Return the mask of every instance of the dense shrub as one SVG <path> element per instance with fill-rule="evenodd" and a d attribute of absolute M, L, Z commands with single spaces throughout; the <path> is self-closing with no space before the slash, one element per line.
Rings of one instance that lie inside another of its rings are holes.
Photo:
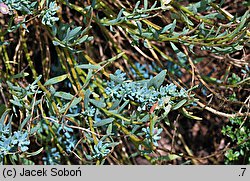
<path fill-rule="evenodd" d="M 250 107 L 249 84 L 249 48 L 250 42 L 248 1 L 228 1 L 202 0 L 197 2 L 185 1 L 109 1 L 89 0 L 85 1 L 39 0 L 0 0 L 0 98 L 0 160 L 2 164 L 207 164 L 250 164 L 249 143 L 250 136 L 249 125 Z"/>

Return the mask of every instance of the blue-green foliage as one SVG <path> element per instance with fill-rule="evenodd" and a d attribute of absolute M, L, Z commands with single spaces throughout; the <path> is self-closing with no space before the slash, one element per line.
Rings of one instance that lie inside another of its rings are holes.
<path fill-rule="evenodd" d="M 15 134 L 12 136 L 12 142 L 13 144 L 18 146 L 18 149 L 19 147 L 21 151 L 24 152 L 28 150 L 28 145 L 30 144 L 30 140 L 28 140 L 28 133 L 27 131 L 21 132 L 22 131 L 18 131 L 13 133 Z"/>
<path fill-rule="evenodd" d="M 153 72 L 159 72 L 163 70 L 158 66 L 157 66 L 155 62 L 152 62 L 152 64 L 141 64 L 138 62 L 136 62 L 135 65 L 136 68 L 143 77 L 143 78 L 148 79 L 153 77 L 154 76 L 150 73 Z M 140 75 L 138 75 L 134 68 L 131 67 L 132 75 L 136 77 L 135 78 L 139 79 L 140 77 Z M 167 66 L 168 68 L 167 67 L 168 72 L 170 70 L 168 66 Z"/>
<path fill-rule="evenodd" d="M 28 114 L 29 113 L 31 112 L 33 107 L 37 107 L 37 106 L 40 102 L 40 100 L 33 99 L 35 95 L 36 95 L 42 92 L 38 90 L 37 82 L 41 79 L 41 76 L 31 84 L 24 88 L 18 85 L 15 85 L 10 82 L 7 82 L 8 86 L 9 86 L 9 90 L 12 95 L 12 99 L 10 101 L 14 106 L 13 105 L 13 110 L 16 114 L 16 107 L 20 109 L 26 109 Z"/>
<path fill-rule="evenodd" d="M 101 141 L 99 141 L 97 145 L 94 145 L 93 158 L 95 158 L 99 159 L 103 158 L 109 154 L 111 149 L 110 144 L 111 143 L 104 143 Z"/>
<path fill-rule="evenodd" d="M 12 14 L 14 10 L 16 10 L 20 11 L 24 14 L 32 14 L 35 9 L 37 6 L 37 1 L 23 0 L 19 1 L 21 0 L 0 0 L 0 2 L 2 2 L 6 4 L 7 5 L 8 5 L 10 12 L 9 14 Z"/>
<path fill-rule="evenodd" d="M 110 153 L 113 148 L 119 144 L 119 142 L 103 141 L 109 136 L 105 136 L 101 138 L 98 142 L 98 143 L 93 146 L 92 153 L 91 155 L 88 155 L 85 153 L 86 158 L 89 160 L 94 160 L 98 159 L 102 160 L 104 158 Z"/>
<path fill-rule="evenodd" d="M 46 0 L 45 3 L 42 8 L 41 12 L 40 12 L 37 11 L 38 7 L 38 3 L 37 1 L 25 0 L 19 1 L 21 0 L 0 0 L 0 2 L 2 2 L 6 4 L 8 6 L 9 10 L 9 15 L 13 15 L 14 13 L 14 11 L 18 11 L 22 13 L 22 15 L 28 15 L 26 14 L 32 15 L 36 15 L 38 12 L 38 17 L 40 17 L 43 24 L 52 27 L 55 23 L 55 22 L 59 20 L 59 19 L 56 15 L 56 13 L 59 8 L 56 3 L 56 1 L 50 0 Z M 9 31 L 11 31 L 15 30 L 20 27 L 20 25 L 28 31 L 28 30 L 25 23 L 26 23 L 26 18 L 23 16 L 24 20 L 23 20 L 16 25 L 10 26 L 9 29 L 10 27 Z"/>
<path fill-rule="evenodd" d="M 8 119 L 8 123 L 6 124 L 5 125 L 5 120 L 8 112 L 5 112 L 2 116 L 0 122 L 0 160 L 2 163 L 3 156 L 6 155 L 10 154 L 21 153 L 27 151 L 30 144 L 29 136 L 27 131 L 17 131 L 11 132 L 11 124 L 12 116 Z"/>
<path fill-rule="evenodd" d="M 161 138 L 161 136 L 160 135 L 163 130 L 162 128 L 158 129 L 159 128 L 153 128 L 152 132 L 151 132 L 149 127 L 145 128 L 142 128 L 142 131 L 146 134 L 145 136 L 146 140 L 148 143 L 149 145 L 151 142 L 155 145 L 153 146 L 158 146 L 157 140 L 158 142 Z"/>
<path fill-rule="evenodd" d="M 85 116 L 90 116 L 91 117 L 95 115 L 96 109 L 92 106 L 90 106 L 86 108 L 84 112 L 82 112 L 82 115 Z"/>
<path fill-rule="evenodd" d="M 58 153 L 57 148 L 53 148 L 49 149 L 49 147 L 46 153 L 46 157 L 43 157 L 43 160 L 42 158 L 44 165 L 58 165 L 60 164 L 60 160 L 61 156 L 59 152 Z"/>
<path fill-rule="evenodd" d="M 56 21 L 60 20 L 59 19 L 58 17 L 55 17 L 56 13 L 59 8 L 56 3 L 55 1 L 47 1 L 47 8 L 46 8 L 41 12 L 42 22 L 45 25 L 51 26 L 52 27 Z"/>
<path fill-rule="evenodd" d="M 60 144 L 65 146 L 67 153 L 70 153 L 74 148 L 77 141 L 76 142 L 76 137 L 73 135 L 75 134 L 72 128 L 68 127 L 69 126 L 64 126 L 63 122 L 62 124 L 56 124 L 57 130 L 56 134 L 57 132 L 58 141 Z"/>
<path fill-rule="evenodd" d="M 158 122 L 166 118 L 171 110 L 178 109 L 195 101 L 191 99 L 193 95 L 188 95 L 187 91 L 183 89 L 179 89 L 173 84 L 163 85 L 166 74 L 165 70 L 162 71 L 157 75 L 149 79 L 136 81 L 129 80 L 124 72 L 118 69 L 115 73 L 110 75 L 110 80 L 107 84 L 105 91 L 106 95 L 102 96 L 96 95 L 88 89 L 85 93 L 84 104 L 85 110 L 80 114 L 87 120 L 94 115 L 94 127 L 97 127 L 104 131 L 106 134 L 98 143 L 93 145 L 92 155 L 84 153 L 88 159 L 100 159 L 105 157 L 111 150 L 115 146 L 120 143 L 113 141 L 118 133 L 119 131 L 115 128 L 114 123 L 115 122 L 122 125 L 126 128 L 133 131 L 130 133 L 140 136 L 143 141 L 144 146 L 151 148 L 151 142 L 154 146 L 158 146 L 157 142 L 161 137 L 162 128 L 158 128 Z M 151 118 L 150 114 L 154 114 L 159 116 L 158 119 L 153 121 L 154 123 L 151 127 L 152 131 L 147 127 L 142 127 L 140 130 L 137 124 L 131 124 L 134 122 L 143 123 L 150 122 Z M 127 106 L 131 106 L 136 103 L 137 109 L 136 107 L 129 116 Z M 86 134 L 88 140 L 94 143 L 94 141 L 89 134 Z M 155 103 L 157 105 L 154 110 L 151 110 L 149 115 L 149 110 Z M 90 98 L 92 94 L 99 98 L 97 100 Z M 112 116 L 108 114 L 119 114 L 120 118 L 116 118 L 116 116 Z M 110 113 L 104 114 L 103 109 Z"/>
<path fill-rule="evenodd" d="M 215 13 L 210 13 L 204 16 L 197 15 L 212 8 L 211 4 L 214 0 L 201 1 L 188 6 L 189 14 L 172 12 L 167 24 L 161 27 L 152 23 L 145 23 L 146 20 L 158 13 L 171 10 L 165 1 L 150 3 L 145 0 L 143 6 L 139 0 L 132 10 L 121 9 L 115 19 L 108 19 L 116 16 L 110 16 L 100 19 L 93 11 L 102 5 L 93 1 L 91 6 L 81 8 L 66 1 L 65 6 L 82 14 L 86 28 L 82 29 L 82 24 L 78 25 L 60 22 L 56 23 L 59 19 L 56 14 L 64 1 L 47 0 L 43 1 L 23 0 L 0 0 L 1 4 L 8 5 L 9 13 L 2 13 L 13 21 L 17 15 L 24 19 L 20 22 L 11 21 L 1 31 L 1 36 L 14 31 L 21 27 L 28 31 L 25 23 L 34 19 L 38 18 L 46 29 L 49 39 L 58 50 L 63 47 L 62 56 L 58 56 L 67 68 L 61 71 L 63 75 L 49 79 L 42 85 L 41 75 L 32 83 L 20 85 L 16 79 L 23 78 L 28 74 L 19 74 L 3 80 L 11 96 L 7 96 L 11 111 L 1 111 L 0 130 L 0 160 L 3 164 L 4 157 L 8 155 L 10 159 L 15 160 L 17 155 L 35 155 L 41 152 L 29 153 L 30 138 L 34 136 L 37 142 L 46 146 L 43 156 L 43 163 L 47 165 L 60 164 L 66 154 L 77 154 L 77 148 L 81 147 L 80 152 L 90 160 L 104 160 L 114 149 L 119 144 L 120 136 L 125 136 L 132 140 L 139 154 L 144 153 L 142 148 L 147 148 L 147 153 L 152 153 L 153 147 L 157 147 L 163 130 L 160 125 L 161 120 L 169 124 L 168 116 L 169 112 L 178 110 L 185 111 L 184 107 L 195 104 L 194 95 L 190 95 L 188 90 L 180 89 L 173 83 L 168 84 L 164 83 L 168 72 L 160 68 L 153 63 L 149 65 L 137 63 L 131 71 L 136 81 L 128 78 L 125 73 L 119 70 L 110 75 L 110 81 L 96 81 L 101 77 L 97 76 L 98 71 L 106 71 L 106 64 L 89 65 L 91 64 L 77 65 L 77 54 L 72 54 L 79 51 L 74 48 L 82 48 L 81 44 L 92 41 L 93 36 L 87 35 L 92 28 L 91 23 L 95 20 L 99 27 L 109 26 L 112 34 L 118 27 L 122 29 L 126 28 L 126 32 L 132 39 L 131 46 L 137 45 L 140 49 L 145 48 L 157 51 L 157 55 L 161 55 L 166 61 L 159 64 L 175 76 L 182 76 L 181 69 L 190 69 L 188 57 L 178 45 L 182 44 L 188 47 L 191 53 L 195 54 L 195 45 L 199 46 L 201 50 L 208 50 L 214 53 L 224 54 L 234 52 L 243 49 L 244 38 L 237 33 L 245 34 L 249 16 L 249 10 L 241 17 L 233 19 L 226 25 L 215 27 L 209 21 L 213 19 L 226 19 L 217 9 Z M 224 127 L 222 132 L 234 142 L 240 146 L 236 149 L 229 150 L 226 155 L 229 164 L 248 154 L 249 159 L 249 142 L 243 142 L 250 137 L 249 127 L 247 120 L 235 118 L 230 120 L 231 124 Z M 178 62 L 169 59 L 163 52 L 168 49 L 157 50 L 151 41 L 168 42 L 174 53 L 173 56 Z M 241 78 L 233 73 L 226 83 L 234 85 L 241 82 Z M 57 89 L 55 84 L 62 83 L 71 91 L 75 91 L 75 95 Z M 11 127 L 12 116 L 24 118 L 20 122 L 15 122 L 15 131 Z M 232 23 L 240 22 L 235 29 L 230 28 Z M 124 55 L 120 54 L 116 59 L 110 59 L 110 63 Z M 74 63 L 63 61 L 66 57 Z M 1 46 L 9 44 L 6 42 L 0 42 Z M 73 71 L 73 67 L 77 70 L 76 77 Z M 237 35 L 240 41 L 233 41 Z M 143 42 L 144 47 L 140 48 L 140 42 Z M 155 76 L 150 73 L 161 72 Z M 25 56 L 28 62 L 28 52 Z M 205 87 L 202 91 L 207 94 Z M 173 9 L 177 9 L 172 2 Z M 85 71 L 89 71 L 85 78 Z M 30 66 L 33 74 L 34 68 Z M 77 80 L 79 84 L 73 85 Z M 236 100 L 236 95 L 231 98 Z M 9 61 L 3 61 L 7 65 Z"/>
<path fill-rule="evenodd" d="M 53 42 L 54 45 L 57 46 L 66 47 L 71 50 L 74 51 L 75 51 L 72 47 L 76 45 L 79 45 L 85 42 L 88 42 L 92 40 L 94 38 L 91 36 L 89 36 L 85 33 L 89 30 L 85 28 L 86 29 L 82 30 L 82 27 L 77 27 L 71 28 L 70 25 L 60 23 L 59 27 L 55 26 L 52 27 L 53 33 L 56 36 L 58 36 L 58 40 L 57 37 Z"/>
<path fill-rule="evenodd" d="M 153 85 L 150 85 L 150 80 L 154 80 L 153 78 L 151 79 L 134 82 L 132 82 L 128 80 L 127 81 L 124 73 L 123 73 L 119 70 L 117 70 L 115 74 L 110 76 L 111 80 L 108 84 L 107 89 L 106 87 L 105 91 L 112 101 L 116 100 L 117 99 L 130 100 L 139 103 L 137 110 L 139 111 L 143 110 L 144 112 L 147 108 L 147 106 L 150 107 L 157 102 L 159 102 L 159 106 L 162 106 L 168 96 L 173 98 L 169 100 L 169 104 L 172 105 L 176 103 L 175 100 L 178 100 L 188 98 L 188 96 L 187 92 L 183 89 L 179 91 L 175 85 L 174 84 L 170 84 L 165 86 L 161 85 L 157 86 Z M 164 74 L 160 75 L 160 73 L 158 79 L 162 79 L 160 81 L 164 80 L 165 76 Z"/>
<path fill-rule="evenodd" d="M 136 62 L 135 65 L 138 71 L 142 74 L 144 78 L 150 78 L 149 72 L 146 66 L 146 64 L 141 65 L 140 63 Z M 139 74 L 138 76 L 136 72 L 132 67 L 131 70 L 134 76 L 135 75 L 137 77 L 139 77 Z M 149 67 L 152 68 L 152 66 Z"/>

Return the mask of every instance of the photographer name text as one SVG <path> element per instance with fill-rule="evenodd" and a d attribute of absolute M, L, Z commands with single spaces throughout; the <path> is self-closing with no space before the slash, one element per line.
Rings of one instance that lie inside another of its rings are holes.
<path fill-rule="evenodd" d="M 74 177 L 81 177 L 82 175 L 82 171 L 79 166 L 77 169 L 58 168 L 54 167 L 48 169 L 43 167 L 44 168 L 36 169 L 32 169 L 20 168 L 18 169 L 13 167 L 11 168 L 5 168 L 2 170 L 2 174 L 4 178 L 8 178 L 25 177 L 42 177 L 51 176 Z"/>

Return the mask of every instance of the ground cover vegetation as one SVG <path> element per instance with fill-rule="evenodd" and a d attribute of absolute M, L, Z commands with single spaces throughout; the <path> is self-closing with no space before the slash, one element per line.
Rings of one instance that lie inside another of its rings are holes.
<path fill-rule="evenodd" d="M 198 1 L 150 0 L 103 0 L 72 1 L 68 0 L 0 0 L 0 164 L 40 164 L 44 165 L 67 164 L 122 164 L 172 164 L 176 165 L 189 164 L 250 164 L 250 121 L 250 85 L 249 68 L 250 57 L 249 2 L 242 0 L 202 0 Z"/>

